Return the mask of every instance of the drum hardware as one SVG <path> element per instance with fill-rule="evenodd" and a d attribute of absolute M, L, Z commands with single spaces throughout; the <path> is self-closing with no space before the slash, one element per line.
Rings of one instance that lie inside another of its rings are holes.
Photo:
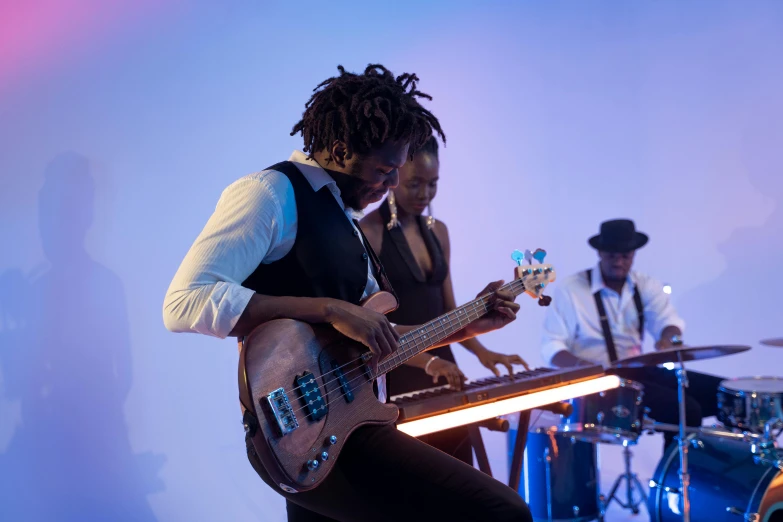
<path fill-rule="evenodd" d="M 725 346 L 683 347 L 677 347 L 645 354 L 616 361 L 611 365 L 615 368 L 639 367 L 669 363 L 678 363 L 676 374 L 678 386 L 679 428 L 679 438 L 677 442 L 680 463 L 679 476 L 681 494 L 679 496 L 682 505 L 681 512 L 683 522 L 690 522 L 690 476 L 688 470 L 688 448 L 689 444 L 686 440 L 686 432 L 685 391 L 688 386 L 687 373 L 683 362 L 710 358 L 747 351 L 751 348 L 747 346 Z"/>
<path fill-rule="evenodd" d="M 690 438 L 691 447 L 698 449 L 704 449 L 704 444 L 699 435 L 718 438 L 749 444 L 749 451 L 755 463 L 783 470 L 783 459 L 779 453 L 775 442 L 777 437 L 773 435 L 773 430 L 783 426 L 783 420 L 775 418 L 766 423 L 763 434 L 747 432 L 737 433 L 726 429 L 702 427 L 686 427 L 685 432 L 696 435 Z M 680 428 L 676 425 L 656 422 L 646 416 L 644 426 L 645 432 L 662 431 L 678 432 Z"/>
<path fill-rule="evenodd" d="M 760 518 L 758 513 L 747 513 L 747 514 L 740 509 L 735 507 L 727 507 L 726 510 L 727 512 L 735 515 L 742 516 L 746 522 L 759 522 Z"/>
<path fill-rule="evenodd" d="M 783 419 L 777 418 L 773 418 L 765 423 L 764 436 L 767 440 L 776 440 L 783 432 Z M 777 429 L 778 431 L 773 437 L 771 433 L 772 429 Z"/>
<path fill-rule="evenodd" d="M 676 371 L 678 386 L 679 428 L 679 439 L 677 442 L 679 450 L 680 466 L 680 473 L 681 496 L 683 507 L 683 522 L 690 522 L 690 496 L 689 492 L 690 478 L 688 471 L 688 462 L 687 457 L 688 449 L 688 445 L 685 439 L 685 422 L 686 418 L 685 403 L 685 390 L 688 386 L 687 376 L 682 355 L 678 351 L 678 361 L 680 364 Z"/>
<path fill-rule="evenodd" d="M 783 472 L 783 460 L 777 452 L 776 450 L 772 450 L 766 449 L 761 453 L 754 456 L 754 463 L 775 468 Z"/>
<path fill-rule="evenodd" d="M 632 453 L 628 444 L 624 444 L 623 452 L 625 468 L 625 472 L 616 479 L 609 493 L 608 500 L 604 500 L 602 508 L 604 512 L 614 499 L 624 509 L 630 509 L 633 514 L 640 514 L 639 505 L 647 503 L 647 495 L 642 485 L 638 479 L 637 474 L 632 472 L 631 467 L 631 461 Z M 622 502 L 616 492 L 623 480 L 626 482 L 626 503 Z M 641 497 L 640 501 L 634 501 L 634 489 L 638 490 Z"/>
<path fill-rule="evenodd" d="M 630 400 L 615 400 L 611 393 L 622 394 L 626 386 L 579 399 L 595 398 L 595 404 L 573 400 L 574 414 L 559 428 L 530 432 L 535 447 L 525 452 L 525 499 L 531 507 L 538 505 L 540 514 L 534 520 L 587 520 L 598 517 L 602 520 L 608 506 L 614 501 L 624 508 L 640 512 L 632 490 L 637 489 L 646 501 L 651 520 L 659 522 L 690 521 L 693 506 L 695 520 L 763 522 L 783 522 L 783 483 L 783 451 L 778 450 L 775 440 L 783 431 L 782 401 L 762 401 L 763 396 L 778 392 L 773 386 L 774 382 L 783 383 L 783 379 L 757 377 L 755 388 L 737 390 L 740 379 L 729 380 L 726 389 L 745 393 L 750 400 L 745 411 L 756 415 L 751 418 L 741 411 L 735 416 L 736 422 L 727 426 L 697 427 L 685 426 L 685 400 L 688 377 L 684 362 L 740 353 L 750 348 L 741 346 L 716 346 L 691 348 L 678 347 L 617 361 L 612 366 L 616 368 L 648 366 L 675 362 L 678 391 L 678 424 L 665 424 L 650 420 L 648 407 L 638 416 L 641 396 L 635 410 Z M 598 474 L 597 462 L 592 461 L 594 481 L 585 479 L 584 464 L 591 462 L 585 451 L 566 450 L 564 456 L 564 448 L 576 448 L 585 443 L 594 449 L 597 442 L 622 443 L 625 463 L 625 472 L 615 480 L 608 497 L 598 494 L 595 502 L 586 503 Z M 632 446 L 640 434 L 653 431 L 671 431 L 677 433 L 677 444 L 667 448 L 652 480 L 648 496 L 631 468 Z M 626 487 L 627 502 L 623 503 L 616 494 L 620 487 Z M 562 497 L 563 488 L 571 491 L 571 497 Z M 566 479 L 564 469 L 578 476 Z M 575 491 L 581 492 L 575 501 Z"/>
<path fill-rule="evenodd" d="M 783 420 L 776 418 L 765 423 L 764 434 L 760 442 L 754 442 L 751 447 L 751 452 L 754 456 L 754 463 L 776 468 L 783 472 L 783 457 L 779 452 L 776 443 L 776 437 L 772 438 L 772 431 L 773 427 L 778 427 L 783 424 Z"/>
<path fill-rule="evenodd" d="M 621 379 L 619 387 L 609 390 L 569 400 L 573 407 L 573 413 L 566 417 L 559 427 L 563 433 L 583 442 L 594 443 L 620 444 L 624 446 L 625 465 L 624 472 L 617 477 L 610 489 L 609 496 L 599 494 L 599 508 L 603 514 L 611 502 L 615 500 L 622 508 L 631 510 L 635 514 L 639 514 L 639 505 L 646 501 L 646 494 L 631 466 L 632 453 L 629 446 L 635 445 L 642 430 L 644 413 L 650 410 L 642 407 L 644 391 L 642 384 L 628 379 Z M 624 502 L 618 492 L 625 480 L 626 498 Z M 640 496 L 635 494 L 634 490 L 638 490 L 642 500 L 634 500 Z"/>
<path fill-rule="evenodd" d="M 553 520 L 552 491 L 552 475 L 551 466 L 552 458 L 550 454 L 550 448 L 546 447 L 543 452 L 543 456 L 545 464 L 546 496 L 547 514 L 547 520 L 549 521 Z"/>
<path fill-rule="evenodd" d="M 753 457 L 754 463 L 776 468 L 783 471 L 783 459 L 779 453 L 774 438 L 770 438 L 771 429 L 768 429 L 765 435 L 761 435 L 749 432 L 737 433 L 716 428 L 698 427 L 686 427 L 685 431 L 695 436 L 689 437 L 691 447 L 695 449 L 704 449 L 704 443 L 699 435 L 749 444 L 749 452 Z M 646 418 L 645 425 L 645 431 L 667 431 L 676 432 L 680 429 L 677 425 L 653 422 Z M 775 425 L 782 422 L 775 418 Z"/>
<path fill-rule="evenodd" d="M 757 434 L 746 434 L 748 439 L 754 441 L 749 446 L 743 435 L 715 430 L 699 432 L 693 429 L 686 438 L 686 445 L 700 448 L 690 451 L 689 460 L 692 483 L 691 488 L 695 519 L 713 522 L 733 522 L 743 519 L 747 522 L 770 522 L 780 520 L 783 515 L 783 473 L 779 468 L 760 461 L 747 450 L 754 445 L 757 452 L 764 451 L 768 458 L 783 456 L 777 452 L 772 441 L 762 441 Z M 682 489 L 678 487 L 677 449 L 673 445 L 667 448 L 650 482 L 650 491 L 648 506 L 651 522 L 677 522 L 683 519 Z M 697 447 L 692 443 L 695 439 L 700 441 Z"/>
<path fill-rule="evenodd" d="M 774 439 L 767 439 L 764 435 L 748 432 L 739 433 L 717 427 L 693 427 L 685 426 L 685 432 L 717 437 L 750 444 L 752 453 L 753 444 L 760 444 L 768 440 L 774 441 Z M 674 424 L 669 424 L 652 421 L 649 417 L 645 419 L 644 428 L 646 432 L 651 433 L 657 431 L 679 432 L 679 426 Z M 691 445 L 696 447 L 697 443 L 692 439 Z"/>
<path fill-rule="evenodd" d="M 703 441 L 700 439 L 695 439 L 695 438 L 691 440 L 691 444 L 694 449 L 702 449 L 705 447 Z"/>

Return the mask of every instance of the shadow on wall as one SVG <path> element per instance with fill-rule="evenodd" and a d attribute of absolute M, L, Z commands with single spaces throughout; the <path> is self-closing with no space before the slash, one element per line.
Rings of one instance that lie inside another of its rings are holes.
<path fill-rule="evenodd" d="M 755 118 L 755 125 L 744 132 L 741 147 L 741 161 L 751 183 L 764 195 L 774 200 L 774 208 L 770 216 L 762 226 L 737 229 L 718 249 L 726 260 L 726 270 L 716 279 L 694 289 L 682 298 L 679 308 L 687 323 L 688 337 L 698 339 L 700 343 L 737 343 L 756 345 L 760 339 L 771 337 L 783 337 L 783 307 L 780 302 L 783 295 L 783 279 L 778 275 L 783 263 L 783 129 L 781 114 Z M 780 365 L 769 365 L 783 355 L 779 348 L 773 355 L 770 348 L 756 347 L 743 356 L 742 371 L 749 371 L 758 375 L 780 374 Z M 735 365 L 738 361 L 715 360 L 715 364 Z M 727 212 L 741 213 L 743 208 L 726 208 Z M 735 371 L 729 377 L 737 376 Z"/>
<path fill-rule="evenodd" d="M 131 350 L 124 289 L 117 275 L 91 258 L 85 247 L 85 237 L 93 221 L 95 189 L 87 158 L 73 152 L 56 156 L 46 168 L 38 200 L 39 233 L 47 262 L 29 275 L 16 268 L 0 273 L 0 393 L 21 407 L 21 418 L 6 449 L 0 456 L 0 521 L 155 521 L 155 517 L 147 501 L 147 495 L 165 489 L 157 475 L 166 458 L 154 454 L 133 454 L 123 410 L 132 382 Z"/>

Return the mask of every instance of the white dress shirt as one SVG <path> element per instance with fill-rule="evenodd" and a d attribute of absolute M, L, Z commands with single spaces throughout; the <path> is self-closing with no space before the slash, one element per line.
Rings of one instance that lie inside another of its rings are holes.
<path fill-rule="evenodd" d="M 229 335 L 254 294 L 253 290 L 243 287 L 241 283 L 254 272 L 260 263 L 268 264 L 283 258 L 294 246 L 297 230 L 297 210 L 293 187 L 287 176 L 275 170 L 266 170 L 243 177 L 227 187 L 222 194 L 214 212 L 186 255 L 172 281 L 164 299 L 163 314 L 165 327 L 174 332 L 193 332 L 223 338 Z M 363 212 L 346 208 L 334 179 L 315 161 L 299 151 L 294 151 L 288 161 L 293 161 L 316 192 L 326 185 L 344 212 L 352 227 L 356 228 L 354 221 L 363 218 Z M 380 290 L 374 275 L 368 258 L 368 277 L 363 298 Z M 378 378 L 380 400 L 385 401 L 385 378 Z"/>
<path fill-rule="evenodd" d="M 595 301 L 594 294 L 600 290 L 619 359 L 642 354 L 638 315 L 633 299 L 634 289 L 638 287 L 643 306 L 645 328 L 655 340 L 659 340 L 662 330 L 668 326 L 675 326 L 684 331 L 684 322 L 677 314 L 667 294 L 663 292 L 663 285 L 647 275 L 632 270 L 620 294 L 605 286 L 599 266 L 592 268 L 592 284 L 588 283 L 585 272 L 579 272 L 556 284 L 556 289 L 552 295 L 552 302 L 546 312 L 541 350 L 544 361 L 549 364 L 556 353 L 565 350 L 580 358 L 599 364 L 610 362 Z"/>

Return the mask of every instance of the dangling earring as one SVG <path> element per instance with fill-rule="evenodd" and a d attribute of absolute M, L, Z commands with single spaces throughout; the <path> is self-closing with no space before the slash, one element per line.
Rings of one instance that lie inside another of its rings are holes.
<path fill-rule="evenodd" d="M 432 213 L 431 202 L 428 205 L 428 215 L 426 219 L 426 225 L 429 230 L 433 229 L 436 221 Z"/>
<path fill-rule="evenodd" d="M 400 226 L 397 217 L 397 208 L 396 206 L 394 192 L 390 190 L 389 194 L 387 199 L 390 211 L 391 216 L 389 221 L 386 226 L 388 230 L 390 230 L 395 227 Z"/>

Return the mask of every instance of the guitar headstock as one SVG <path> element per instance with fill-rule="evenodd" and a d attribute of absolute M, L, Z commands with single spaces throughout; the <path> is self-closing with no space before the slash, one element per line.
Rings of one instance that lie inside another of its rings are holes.
<path fill-rule="evenodd" d="M 511 258 L 519 264 L 515 269 L 515 279 L 520 281 L 524 287 L 524 292 L 530 296 L 539 300 L 539 305 L 544 306 L 548 306 L 551 302 L 551 297 L 543 294 L 544 291 L 548 284 L 556 280 L 556 271 L 552 265 L 542 263 L 546 255 L 546 251 L 539 249 L 532 253 L 528 250 L 523 254 L 517 250 L 512 254 Z M 525 265 L 521 264 L 523 259 L 527 260 L 531 264 Z M 532 264 L 533 260 L 538 261 L 539 264 Z"/>

